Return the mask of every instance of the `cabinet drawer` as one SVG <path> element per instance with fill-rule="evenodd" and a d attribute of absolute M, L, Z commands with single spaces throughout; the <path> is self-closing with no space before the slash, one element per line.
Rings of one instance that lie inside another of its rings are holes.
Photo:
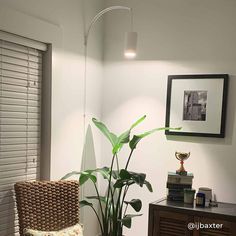
<path fill-rule="evenodd" d="M 188 230 L 187 226 L 189 222 L 193 222 L 193 217 L 189 216 L 185 214 L 178 213 L 165 211 L 159 211 L 155 210 L 154 213 L 154 222 L 153 235 L 151 236 L 181 236 L 185 235 L 188 236 L 192 236 L 192 232 Z"/>

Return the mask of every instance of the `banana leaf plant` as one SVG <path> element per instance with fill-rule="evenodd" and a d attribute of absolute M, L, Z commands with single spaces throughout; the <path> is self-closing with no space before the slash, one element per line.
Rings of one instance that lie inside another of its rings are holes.
<path fill-rule="evenodd" d="M 153 192 L 152 186 L 149 181 L 146 180 L 146 174 L 142 173 L 137 173 L 129 170 L 129 166 L 131 158 L 139 142 L 145 137 L 157 131 L 166 130 L 171 128 L 157 128 L 141 134 L 131 136 L 131 131 L 147 117 L 145 115 L 139 119 L 126 131 L 120 135 L 116 135 L 110 131 L 103 123 L 94 118 L 92 120 L 95 125 L 104 135 L 110 142 L 112 147 L 112 155 L 110 167 L 106 167 L 78 172 L 74 171 L 66 175 L 61 179 L 66 179 L 70 177 L 79 175 L 79 180 L 80 186 L 84 184 L 88 181 L 92 181 L 96 192 L 96 196 L 86 196 L 80 203 L 80 207 L 90 207 L 94 212 L 97 218 L 102 236 L 123 236 L 123 227 L 131 228 L 133 218 L 136 217 L 141 216 L 140 212 L 142 208 L 142 201 L 137 198 L 129 200 L 126 199 L 128 191 L 133 185 L 137 185 L 141 187 L 146 186 L 149 191 Z M 129 146 L 130 152 L 126 164 L 124 168 L 120 168 L 118 155 L 120 151 L 125 145 Z M 101 195 L 98 189 L 97 182 L 97 174 L 101 174 L 104 179 L 107 183 L 107 194 Z M 97 200 L 99 208 L 95 209 L 91 200 Z M 135 213 L 130 214 L 126 212 L 131 208 Z"/>

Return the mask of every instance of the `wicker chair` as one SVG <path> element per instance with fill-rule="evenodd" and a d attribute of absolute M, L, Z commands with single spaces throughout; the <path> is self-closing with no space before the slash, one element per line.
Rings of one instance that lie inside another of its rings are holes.
<path fill-rule="evenodd" d="M 27 228 L 45 231 L 56 231 L 79 223 L 79 183 L 76 181 L 35 181 L 33 182 L 20 182 L 15 184 L 15 190 L 17 206 L 19 221 L 20 235 L 23 236 L 23 230 Z"/>

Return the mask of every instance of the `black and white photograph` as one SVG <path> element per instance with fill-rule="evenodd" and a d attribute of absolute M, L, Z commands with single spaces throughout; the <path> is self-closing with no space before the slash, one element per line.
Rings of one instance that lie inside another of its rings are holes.
<path fill-rule="evenodd" d="M 183 116 L 183 120 L 202 121 L 206 121 L 206 117 L 207 97 L 207 91 L 184 91 L 184 99 Z"/>

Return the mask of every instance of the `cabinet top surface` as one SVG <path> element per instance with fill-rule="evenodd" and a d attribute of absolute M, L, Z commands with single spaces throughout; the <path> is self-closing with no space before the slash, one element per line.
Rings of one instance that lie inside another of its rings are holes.
<path fill-rule="evenodd" d="M 207 213 L 224 215 L 236 217 L 236 204 L 218 202 L 218 207 L 196 207 L 194 203 L 193 207 L 192 205 L 184 204 L 183 202 L 179 202 L 167 201 L 166 199 L 162 199 L 150 204 L 162 207 L 174 208 L 181 209 L 189 211 L 202 212 Z"/>

